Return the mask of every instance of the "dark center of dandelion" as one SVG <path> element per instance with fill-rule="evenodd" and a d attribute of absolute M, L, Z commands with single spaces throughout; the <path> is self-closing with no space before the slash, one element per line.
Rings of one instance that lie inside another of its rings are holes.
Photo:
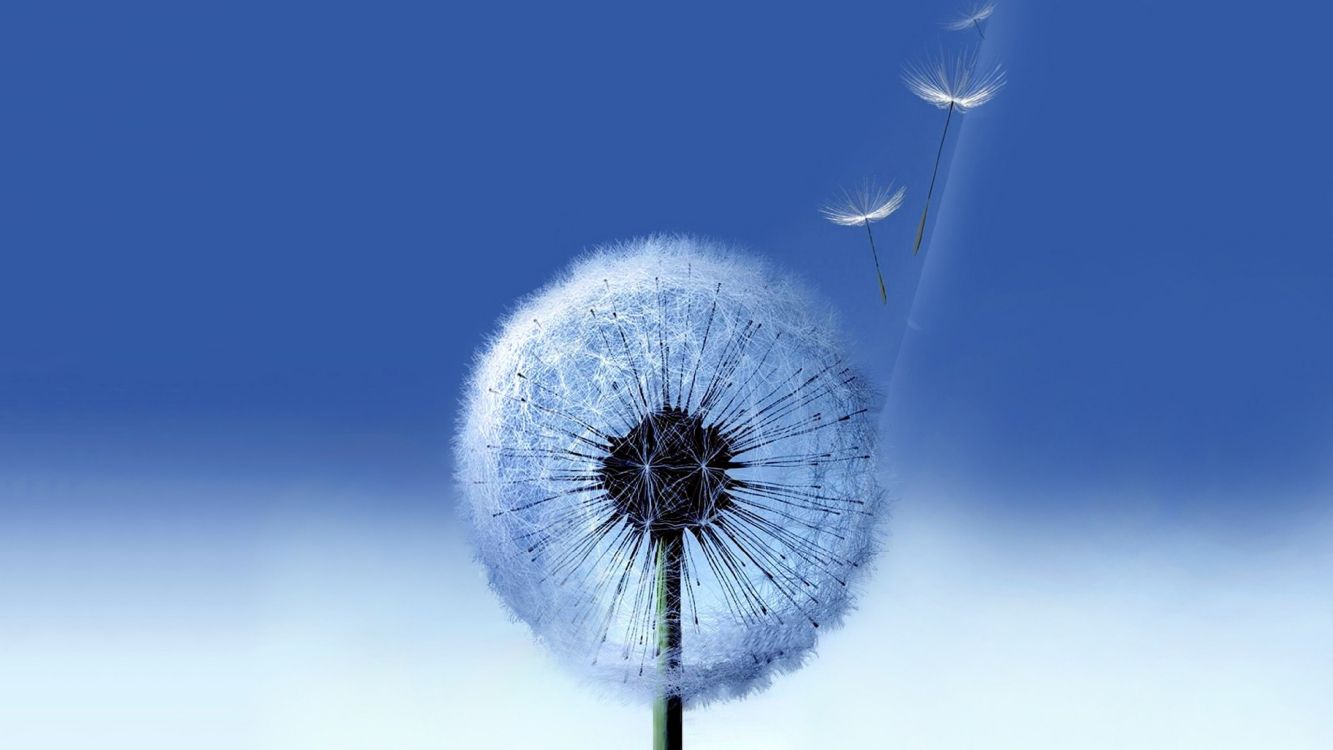
<path fill-rule="evenodd" d="M 704 526 L 732 503 L 726 470 L 732 465 L 731 446 L 725 434 L 715 426 L 705 426 L 700 418 L 676 407 L 666 406 L 647 416 L 624 436 L 612 440 L 599 472 L 600 482 L 618 511 L 631 524 L 643 530 L 658 533 Z"/>

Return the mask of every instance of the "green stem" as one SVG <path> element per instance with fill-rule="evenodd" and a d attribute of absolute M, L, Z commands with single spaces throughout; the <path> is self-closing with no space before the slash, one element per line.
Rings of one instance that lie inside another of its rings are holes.
<path fill-rule="evenodd" d="M 681 594 L 684 538 L 681 530 L 672 530 L 657 535 L 656 625 L 658 640 L 658 672 L 663 685 L 654 706 L 654 750 L 682 750 L 682 698 L 678 690 L 681 644 Z"/>
<path fill-rule="evenodd" d="M 934 166 L 932 177 L 915 240 L 913 251 L 914 255 L 918 253 L 922 242 L 927 221 L 927 217 L 940 164 L 944 145 L 947 137 L 947 133 L 955 104 L 951 102 L 949 107 Z"/>
<path fill-rule="evenodd" d="M 883 279 L 879 261 L 872 234 L 870 224 L 868 220 L 864 222 L 868 234 L 875 265 L 882 301 L 885 305 L 887 302 L 886 287 Z"/>

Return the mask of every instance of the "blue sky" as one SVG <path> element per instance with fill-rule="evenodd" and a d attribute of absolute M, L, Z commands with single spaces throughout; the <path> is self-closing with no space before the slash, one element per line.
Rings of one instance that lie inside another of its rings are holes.
<path fill-rule="evenodd" d="M 1330 11 L 1291 3 L 1207 6 L 1001 1 L 980 54 L 1005 65 L 1010 82 L 994 101 L 953 123 L 928 244 L 915 259 L 909 251 L 943 117 L 900 85 L 903 63 L 979 40 L 939 28 L 953 3 L 870 3 L 809 7 L 449 6 L 438 4 L 19 5 L 0 13 L 4 140 L 0 153 L 0 505 L 5 568 L 27 571 L 0 588 L 15 611 L 3 627 L 57 694 L 109 664 L 122 645 L 158 642 L 141 680 L 144 699 L 161 698 L 173 663 L 219 677 L 178 702 L 211 722 L 210 706 L 233 705 L 233 740 L 292 747 L 311 741 L 303 711 L 327 721 L 356 689 L 287 712 L 283 698 L 255 693 L 249 679 L 275 663 L 320 668 L 390 653 L 420 668 L 467 640 L 509 651 L 512 679 L 566 687 L 480 588 L 450 508 L 448 446 L 460 384 L 474 352 L 503 311 L 589 246 L 650 232 L 689 232 L 733 242 L 796 272 L 834 303 L 866 369 L 887 392 L 884 428 L 899 506 L 882 587 L 818 665 L 885 628 L 939 659 L 915 663 L 879 643 L 905 728 L 912 726 L 908 682 L 930 672 L 958 676 L 995 657 L 929 639 L 929 617 L 954 618 L 949 597 L 991 592 L 969 616 L 994 626 L 997 651 L 1034 633 L 1015 624 L 1023 607 L 1085 629 L 1077 654 L 1120 643 L 1130 670 L 1095 682 L 1110 666 L 1043 650 L 1023 674 L 1024 689 L 1054 701 L 1080 673 L 1132 708 L 1154 654 L 1178 654 L 1155 737 L 1200 737 L 1207 708 L 1182 697 L 1220 671 L 1305 697 L 1333 692 L 1328 680 L 1298 667 L 1333 660 L 1333 614 L 1307 595 L 1333 581 L 1328 552 L 1333 443 L 1333 269 L 1331 108 L 1322 99 Z M 906 209 L 875 227 L 891 299 L 880 305 L 863 235 L 823 222 L 817 207 L 869 175 L 908 186 Z M 1320 747 L 1333 730 L 1295 697 L 1248 723 L 1286 727 L 1288 747 Z M 423 714 L 465 695 L 415 674 L 385 678 Z M 475 604 L 476 623 L 433 630 L 445 591 Z M 1024 747 L 1042 746 L 1022 715 L 976 722 Z M 1261 608 L 1274 618 L 1219 626 L 1209 614 Z M 65 746 L 35 723 L 9 730 L 34 746 Z M 151 744 L 109 713 L 98 726 L 136 745 Z M 385 613 L 358 621 L 341 601 L 362 596 Z M 848 683 L 800 673 L 783 682 L 826 691 Z M 81 644 L 85 659 L 31 656 L 62 653 L 51 632 Z M 348 572 L 348 549 L 378 562 L 380 574 Z M 794 734 L 850 731 L 804 716 Z M 990 584 L 966 574 L 976 554 L 996 573 Z M 31 689 L 34 717 L 59 703 Z M 452 729 L 427 722 L 418 739 L 446 738 Z M 1095 705 L 1080 708 L 1088 726 L 1107 719 Z M 1284 638 L 1299 645 L 1277 654 L 1261 644 Z M 1216 705 L 1253 705 L 1242 690 Z M 1172 650 L 1216 641 L 1217 651 Z M 962 733 L 938 746 L 970 746 Z"/>

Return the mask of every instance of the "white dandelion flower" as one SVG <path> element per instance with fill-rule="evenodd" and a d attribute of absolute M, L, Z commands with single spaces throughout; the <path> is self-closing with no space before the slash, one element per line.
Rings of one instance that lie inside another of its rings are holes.
<path fill-rule="evenodd" d="M 970 27 L 974 28 L 984 41 L 985 36 L 981 28 L 980 22 L 986 20 L 994 13 L 995 7 L 993 0 L 984 0 L 980 2 L 976 2 L 954 19 L 945 23 L 945 28 L 956 31 L 961 31 Z"/>
<path fill-rule="evenodd" d="M 941 109 L 957 110 L 962 114 L 991 100 L 1005 84 L 1005 74 L 998 64 L 978 74 L 975 52 L 950 58 L 943 55 L 927 63 L 908 66 L 903 75 L 904 82 L 915 95 Z"/>
<path fill-rule="evenodd" d="M 877 187 L 868 181 L 859 192 L 844 191 L 843 198 L 839 202 L 825 206 L 819 210 L 830 222 L 843 226 L 859 226 L 880 221 L 895 212 L 902 204 L 905 194 L 905 188 L 899 188 L 895 193 L 890 185 L 886 187 Z"/>
<path fill-rule="evenodd" d="M 766 685 L 773 674 L 797 668 L 812 652 L 819 631 L 839 622 L 850 602 L 851 590 L 875 548 L 875 528 L 884 508 L 875 468 L 875 427 L 871 393 L 835 345 L 827 316 L 793 283 L 750 259 L 689 237 L 653 237 L 596 251 L 547 288 L 520 303 L 475 363 L 455 444 L 457 470 L 478 551 L 494 591 L 549 649 L 584 673 L 629 696 L 658 700 L 678 742 L 681 706 L 741 695 Z"/>
<path fill-rule="evenodd" d="M 887 217 L 899 209 L 905 197 L 905 188 L 899 188 L 895 193 L 891 186 L 876 188 L 868 179 L 859 192 L 844 191 L 843 199 L 837 203 L 826 206 L 819 210 L 830 222 L 842 226 L 865 226 L 869 240 L 878 280 L 882 301 L 886 303 L 887 294 L 870 225 Z"/>
<path fill-rule="evenodd" d="M 947 111 L 946 119 L 937 152 L 925 203 L 913 246 L 913 254 L 919 252 L 924 235 L 930 204 L 951 119 L 955 111 L 963 114 L 991 100 L 1005 84 L 1005 73 L 998 64 L 981 73 L 977 73 L 977 60 L 975 52 L 950 58 L 942 55 L 930 62 L 911 66 L 904 71 L 903 79 L 910 91 L 928 103 Z"/>

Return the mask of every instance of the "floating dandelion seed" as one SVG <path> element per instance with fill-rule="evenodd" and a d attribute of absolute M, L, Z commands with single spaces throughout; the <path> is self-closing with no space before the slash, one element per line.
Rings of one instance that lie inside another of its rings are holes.
<path fill-rule="evenodd" d="M 831 222 L 843 226 L 865 226 L 868 235 L 876 270 L 882 302 L 887 303 L 887 294 L 870 225 L 887 217 L 896 211 L 902 204 L 905 194 L 905 187 L 892 192 L 892 185 L 882 188 L 877 188 L 868 180 L 859 193 L 845 191 L 841 202 L 823 207 L 820 212 Z"/>
<path fill-rule="evenodd" d="M 827 318 L 795 285 L 750 260 L 693 238 L 655 237 L 597 251 L 512 313 L 474 366 L 456 442 L 456 459 L 477 546 L 494 591 L 552 652 L 627 695 L 656 701 L 657 737 L 667 747 L 679 747 L 681 706 L 737 696 L 766 685 L 773 674 L 798 668 L 815 646 L 817 629 L 838 623 L 849 604 L 850 588 L 874 550 L 874 528 L 883 508 L 875 468 L 875 430 L 870 393 L 831 340 Z"/>
<path fill-rule="evenodd" d="M 970 27 L 974 28 L 984 41 L 985 36 L 979 23 L 989 18 L 995 10 L 995 5 L 993 1 L 988 0 L 983 2 L 976 3 L 956 18 L 944 24 L 947 29 L 958 31 L 964 30 Z"/>
<path fill-rule="evenodd" d="M 913 254 L 919 252 L 923 237 L 934 187 L 951 118 L 955 111 L 963 114 L 985 103 L 994 97 L 1005 82 L 1004 73 L 999 64 L 978 76 L 976 69 L 976 54 L 972 53 L 949 58 L 942 55 L 933 62 L 908 68 L 904 73 L 904 82 L 914 95 L 935 106 L 947 110 L 946 120 L 937 152 L 931 180 L 913 248 Z"/>

